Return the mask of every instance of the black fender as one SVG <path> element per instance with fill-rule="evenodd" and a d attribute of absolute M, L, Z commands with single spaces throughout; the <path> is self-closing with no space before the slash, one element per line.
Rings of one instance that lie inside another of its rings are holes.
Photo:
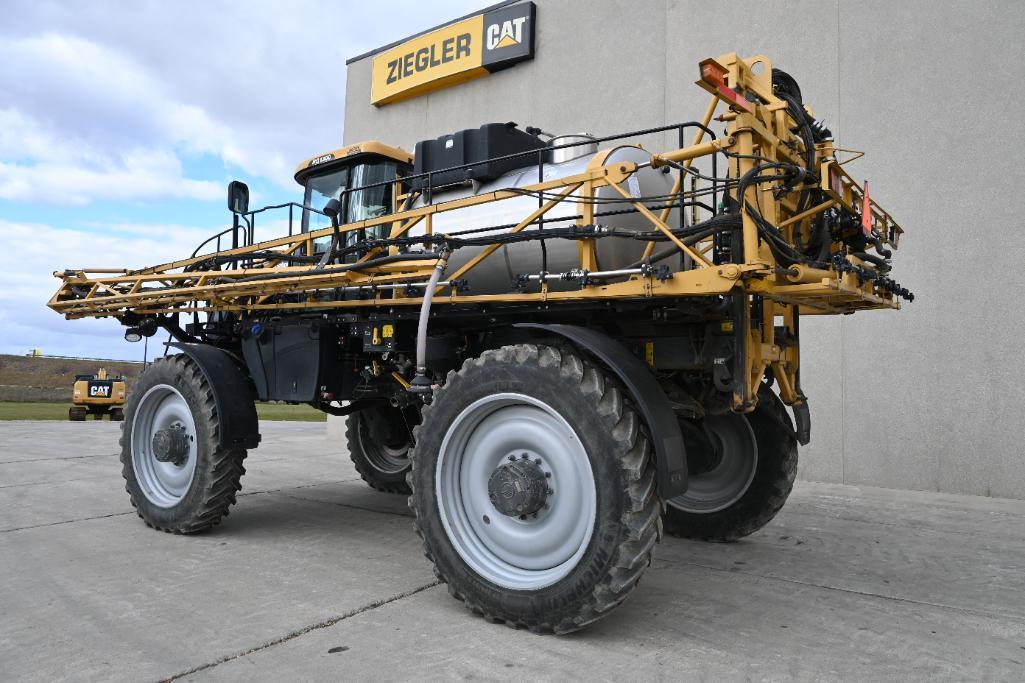
<path fill-rule="evenodd" d="M 684 493 L 687 487 L 687 468 L 685 448 L 678 421 L 667 396 L 648 366 L 622 344 L 605 334 L 592 329 L 573 325 L 554 324 L 520 323 L 513 327 L 539 330 L 561 336 L 599 360 L 618 377 L 626 388 L 650 430 L 655 453 L 658 491 L 663 500 Z"/>
<path fill-rule="evenodd" d="M 167 345 L 179 349 L 198 365 L 212 391 L 219 420 L 219 445 L 223 448 L 238 448 L 249 449 L 256 448 L 261 440 L 253 392 L 249 379 L 233 357 L 228 352 L 208 344 L 172 342 Z"/>

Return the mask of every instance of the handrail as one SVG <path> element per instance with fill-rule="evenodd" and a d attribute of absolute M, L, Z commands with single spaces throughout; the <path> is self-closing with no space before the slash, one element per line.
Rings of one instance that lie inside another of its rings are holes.
<path fill-rule="evenodd" d="M 700 128 L 714 140 L 716 136 L 712 129 L 698 121 L 690 121 L 656 127 L 603 137 L 592 138 L 582 141 L 523 151 L 459 165 L 455 165 L 417 174 L 403 175 L 398 178 L 405 182 L 438 174 L 510 159 L 534 155 L 560 149 L 584 145 L 607 142 L 672 130 L 684 130 L 688 128 Z M 386 180 L 346 189 L 346 192 L 353 192 L 381 186 L 394 184 L 394 180 Z"/>

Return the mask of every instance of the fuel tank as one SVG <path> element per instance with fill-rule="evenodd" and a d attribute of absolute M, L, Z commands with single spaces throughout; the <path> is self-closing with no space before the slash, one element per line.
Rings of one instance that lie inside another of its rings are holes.
<path fill-rule="evenodd" d="M 511 291 L 519 274 L 558 273 L 579 267 L 579 252 L 576 240 L 550 239 L 544 241 L 544 253 L 540 240 L 505 245 L 465 274 L 472 294 L 489 294 Z M 433 214 L 433 232 L 451 234 L 494 227 L 494 231 L 473 232 L 474 237 L 507 233 L 511 224 L 516 225 L 539 207 L 537 196 L 517 196 L 512 198 Z M 593 161 L 597 166 L 627 161 L 640 164 L 651 160 L 651 154 L 638 146 L 621 146 L 595 153 L 593 144 L 551 151 L 550 157 L 556 161 L 544 164 L 541 182 L 583 173 Z M 438 189 L 433 192 L 432 203 L 437 204 L 505 189 L 525 187 L 539 182 L 539 167 L 531 166 L 510 171 L 490 181 Z M 604 187 L 596 191 L 595 224 L 639 232 L 654 230 L 654 226 L 637 212 L 617 213 L 632 208 L 614 188 Z M 622 238 L 602 238 L 595 241 L 600 270 L 613 270 L 628 266 L 641 258 L 646 242 Z M 633 195 L 639 197 L 663 197 L 672 191 L 673 177 L 645 166 L 621 185 Z M 573 227 L 585 199 L 575 193 L 554 206 L 544 215 L 544 228 Z M 484 247 L 464 247 L 455 250 L 450 258 L 448 274 L 452 274 L 480 252 Z M 552 280 L 549 289 L 569 289 L 580 285 Z M 411 236 L 425 234 L 422 222 L 410 231 Z M 676 225 L 678 209 L 674 209 L 667 221 L 668 225 Z M 649 207 L 661 205 L 663 201 L 646 201 Z M 422 196 L 413 206 L 419 208 L 425 204 Z M 538 225 L 531 225 L 522 232 L 539 230 Z"/>

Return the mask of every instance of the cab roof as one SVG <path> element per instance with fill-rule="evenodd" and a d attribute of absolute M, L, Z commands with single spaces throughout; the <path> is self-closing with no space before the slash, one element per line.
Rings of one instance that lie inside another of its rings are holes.
<path fill-rule="evenodd" d="M 375 140 L 371 140 L 336 149 L 332 151 L 312 157 L 299 164 L 294 175 L 295 180 L 302 184 L 306 176 L 315 168 L 326 166 L 341 165 L 341 162 L 350 162 L 360 157 L 371 156 L 383 157 L 407 164 L 413 164 L 413 155 L 400 148 L 390 146 Z"/>

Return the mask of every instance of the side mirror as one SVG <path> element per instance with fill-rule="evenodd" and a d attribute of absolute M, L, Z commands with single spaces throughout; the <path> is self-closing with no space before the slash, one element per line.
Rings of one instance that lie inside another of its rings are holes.
<path fill-rule="evenodd" d="M 237 214 L 244 214 L 248 212 L 249 198 L 249 188 L 244 182 L 238 181 L 231 181 L 228 186 L 228 207 L 231 212 Z"/>
<path fill-rule="evenodd" d="M 323 212 L 331 219 L 332 226 L 336 228 L 339 226 L 339 215 L 342 205 L 340 201 L 335 198 L 330 198 L 323 208 Z"/>

